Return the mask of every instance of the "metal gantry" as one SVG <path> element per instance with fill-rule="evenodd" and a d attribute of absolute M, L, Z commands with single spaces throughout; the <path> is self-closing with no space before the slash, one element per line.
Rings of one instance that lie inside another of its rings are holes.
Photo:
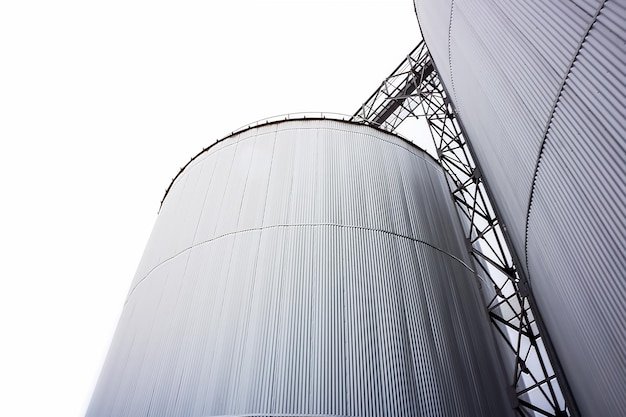
<path fill-rule="evenodd" d="M 393 132 L 405 121 L 411 118 L 425 118 L 434 140 L 438 159 L 446 173 L 449 187 L 465 230 L 468 246 L 494 332 L 505 370 L 512 406 L 519 416 L 552 416 L 556 417 L 578 415 L 564 383 L 559 384 L 560 370 L 551 362 L 547 349 L 547 341 L 541 336 L 539 325 L 531 307 L 530 293 L 522 271 L 517 268 L 503 228 L 490 201 L 481 172 L 474 158 L 424 42 L 422 41 L 381 85 L 351 119 Z"/>

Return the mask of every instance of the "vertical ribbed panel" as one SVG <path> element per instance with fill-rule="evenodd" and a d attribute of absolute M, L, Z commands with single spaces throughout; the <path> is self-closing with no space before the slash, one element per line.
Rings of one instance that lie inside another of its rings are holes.
<path fill-rule="evenodd" d="M 538 306 L 582 414 L 586 416 L 622 415 L 626 409 L 626 398 L 623 387 L 626 374 L 626 308 L 626 286 L 623 276 L 626 266 L 626 146 L 624 140 L 626 129 L 626 6 L 623 1 L 582 0 L 569 2 L 454 0 L 449 57 L 444 60 L 443 39 L 433 39 L 441 15 L 450 5 L 431 0 L 415 0 L 416 8 L 425 39 L 439 69 L 447 65 L 444 82 L 460 115 L 467 134 L 520 259 L 524 260 Z"/>
<path fill-rule="evenodd" d="M 487 321 L 473 273 L 468 269 L 463 237 L 440 167 L 426 154 L 396 137 L 365 126 L 326 120 L 275 123 L 241 132 L 198 156 L 178 177 L 167 196 L 129 294 L 111 349 L 87 416 L 210 416 L 247 414 L 373 416 L 506 416 L 511 414 Z"/>
<path fill-rule="evenodd" d="M 438 74 L 445 85 L 451 86 L 450 69 L 448 64 L 449 58 L 448 49 L 449 33 L 451 18 L 450 14 L 453 9 L 453 0 L 441 0 L 436 2 L 428 1 L 415 1 L 415 7 L 418 17 L 425 16 L 431 24 L 421 25 L 422 35 L 424 39 L 429 47 L 429 51 L 434 60 L 437 65 Z M 451 93 L 451 87 L 449 87 Z"/>
<path fill-rule="evenodd" d="M 623 277 L 626 269 L 626 144 L 624 140 L 626 129 L 626 47 L 626 9 L 609 0 L 599 15 L 575 62 L 556 109 L 540 162 L 530 214 L 528 232 L 529 268 L 533 287 L 563 363 L 570 375 L 571 385 L 585 415 L 621 415 L 626 409 L 626 397 L 623 386 L 626 376 L 626 282 Z M 560 324 L 565 320 L 569 321 L 567 327 Z"/>
<path fill-rule="evenodd" d="M 456 109 L 463 122 L 486 178 L 496 178 L 488 183 L 496 195 L 506 196 L 498 202 L 516 249 L 523 254 L 525 241 L 525 224 L 528 201 L 531 191 L 535 166 L 543 138 L 543 132 L 550 119 L 553 104 L 574 55 L 592 17 L 579 9 L 560 2 L 535 1 L 523 4 L 482 0 L 455 0 L 451 19 L 449 60 L 439 63 L 437 56 L 433 53 L 438 68 L 449 67 L 451 82 L 444 82 L 449 92 L 453 96 Z M 422 27 L 431 27 L 431 20 L 424 15 Z M 439 48 L 439 43 L 427 40 L 430 50 Z"/>

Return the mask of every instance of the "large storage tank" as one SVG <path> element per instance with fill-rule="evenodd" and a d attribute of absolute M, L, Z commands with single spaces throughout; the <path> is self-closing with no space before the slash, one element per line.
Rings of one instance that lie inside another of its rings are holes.
<path fill-rule="evenodd" d="M 427 154 L 396 136 L 362 125 L 334 120 L 290 120 L 251 128 L 224 139 L 197 156 L 177 177 L 167 195 L 127 299 L 112 345 L 88 411 L 87 416 L 222 416 L 227 415 L 300 416 L 509 416 L 511 412 L 487 319 L 469 263 L 462 232 L 441 168 Z"/>
<path fill-rule="evenodd" d="M 626 379 L 626 281 L 623 276 L 626 269 L 626 141 L 626 2 L 613 0 L 556 1 L 414 0 L 424 38 L 468 135 L 470 142 L 529 279 L 537 304 L 582 414 L 586 416 L 623 416 L 626 409 L 624 386 Z"/>

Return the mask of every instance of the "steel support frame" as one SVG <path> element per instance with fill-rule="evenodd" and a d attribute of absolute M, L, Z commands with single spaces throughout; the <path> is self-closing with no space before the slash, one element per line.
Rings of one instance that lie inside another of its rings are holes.
<path fill-rule="evenodd" d="M 353 116 L 352 120 L 375 126 L 392 132 L 407 119 L 425 117 L 435 144 L 438 160 L 446 173 L 449 187 L 466 234 L 468 247 L 500 352 L 513 409 L 520 416 L 560 416 L 577 415 L 570 396 L 566 395 L 556 376 L 563 374 L 553 366 L 533 310 L 527 284 L 522 271 L 517 268 L 507 242 L 506 230 L 498 219 L 490 199 L 480 170 L 477 165 L 425 44 L 422 40 L 418 45 L 382 84 Z"/>

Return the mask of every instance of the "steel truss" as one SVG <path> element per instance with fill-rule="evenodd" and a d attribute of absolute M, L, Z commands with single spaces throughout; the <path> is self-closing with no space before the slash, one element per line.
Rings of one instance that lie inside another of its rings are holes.
<path fill-rule="evenodd" d="M 468 247 L 481 288 L 501 356 L 513 408 L 518 416 L 562 416 L 577 415 L 570 397 L 562 388 L 556 376 L 562 374 L 551 362 L 535 316 L 532 311 L 529 290 L 522 271 L 516 268 L 502 224 L 499 220 L 490 201 L 484 181 L 440 80 L 426 46 L 423 40 L 383 83 L 378 89 L 354 115 L 351 120 L 376 126 L 392 132 L 407 119 L 425 117 L 434 140 L 438 159 L 447 174 L 448 185 L 465 229 Z"/>

